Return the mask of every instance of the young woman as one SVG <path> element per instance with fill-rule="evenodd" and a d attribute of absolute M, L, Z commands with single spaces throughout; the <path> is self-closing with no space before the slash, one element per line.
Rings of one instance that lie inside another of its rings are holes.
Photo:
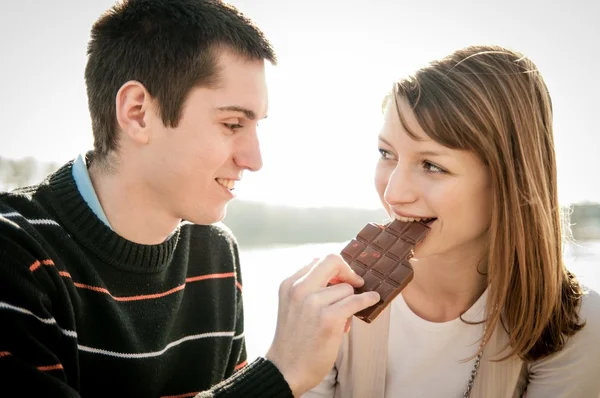
<path fill-rule="evenodd" d="M 551 102 L 547 88 L 533 61 L 513 51 L 495 46 L 479 46 L 462 49 L 417 71 L 414 75 L 397 82 L 384 104 L 384 122 L 379 137 L 380 159 L 376 169 L 375 186 L 389 217 L 407 221 L 436 218 L 426 239 L 416 248 L 412 261 L 414 279 L 371 325 L 353 318 L 351 331 L 346 337 L 330 376 L 303 397 L 408 398 L 462 397 L 593 398 L 600 397 L 600 295 L 582 287 L 563 262 L 561 217 L 558 199 Z"/>

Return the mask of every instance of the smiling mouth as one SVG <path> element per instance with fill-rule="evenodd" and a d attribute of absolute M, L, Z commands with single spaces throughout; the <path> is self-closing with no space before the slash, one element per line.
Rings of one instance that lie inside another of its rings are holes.
<path fill-rule="evenodd" d="M 235 185 L 236 181 L 235 180 L 220 178 L 216 178 L 215 180 L 221 185 L 231 191 L 235 189 Z"/>
<path fill-rule="evenodd" d="M 400 221 L 405 222 L 419 222 L 428 226 L 429 226 L 438 219 L 436 217 L 428 218 L 421 218 L 403 217 L 396 214 L 394 214 L 394 218 Z"/>

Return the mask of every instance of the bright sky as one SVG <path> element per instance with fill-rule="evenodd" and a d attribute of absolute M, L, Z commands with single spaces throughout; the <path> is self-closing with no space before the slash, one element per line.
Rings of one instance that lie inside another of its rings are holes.
<path fill-rule="evenodd" d="M 533 1 L 520 0 L 480 1 L 312 0 L 237 0 L 231 2 L 256 21 L 273 43 L 280 59 L 279 66 L 269 69 L 270 95 L 269 118 L 262 125 L 262 144 L 265 166 L 261 172 L 247 176 L 238 189 L 239 198 L 300 206 L 379 207 L 372 183 L 372 177 L 377 154 L 376 138 L 380 124 L 381 99 L 394 79 L 412 71 L 426 62 L 469 44 L 498 44 L 513 48 L 531 57 L 544 75 L 552 96 L 555 112 L 555 131 L 559 165 L 559 191 L 562 204 L 587 200 L 600 202 L 600 185 L 598 181 L 600 139 L 597 119 L 600 88 L 600 23 L 600 2 L 587 0 Z M 91 25 L 102 12 L 114 3 L 109 0 L 67 0 L 53 1 L 19 0 L 3 5 L 0 15 L 0 119 L 0 156 L 15 158 L 33 156 L 42 160 L 67 161 L 93 145 L 83 75 L 86 60 L 85 53 Z"/>

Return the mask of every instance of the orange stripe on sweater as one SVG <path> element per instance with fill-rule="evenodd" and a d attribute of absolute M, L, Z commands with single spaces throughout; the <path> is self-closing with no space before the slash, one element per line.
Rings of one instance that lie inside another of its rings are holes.
<path fill-rule="evenodd" d="M 186 278 L 186 282 L 194 282 L 202 280 L 210 279 L 225 278 L 235 277 L 236 276 L 234 272 L 229 273 L 213 274 Z M 237 281 L 236 280 L 236 285 L 241 292 L 242 290 L 242 285 Z"/>
<path fill-rule="evenodd" d="M 248 364 L 247 360 L 246 360 L 241 363 L 235 366 L 234 371 L 237 371 L 244 367 Z"/>
<path fill-rule="evenodd" d="M 43 260 L 42 262 L 38 261 L 35 261 L 30 267 L 30 271 L 32 272 L 34 271 L 42 265 L 51 266 L 55 266 L 55 265 L 52 260 L 48 259 L 49 260 Z M 59 275 L 66 277 L 71 278 L 71 276 L 68 272 L 64 271 L 59 271 Z"/>
<path fill-rule="evenodd" d="M 38 366 L 37 369 L 41 371 L 50 371 L 63 369 L 63 367 L 60 363 L 55 365 L 43 366 Z M 10 352 L 6 351 L 1 351 L 0 354 L 0 358 L 5 357 L 11 356 L 12 355 Z"/>
<path fill-rule="evenodd" d="M 235 273 L 230 273 L 212 274 L 186 278 L 186 283 L 183 284 L 164 292 L 152 294 L 131 296 L 113 296 L 107 289 L 75 282 L 73 283 L 76 287 L 90 290 L 109 295 L 116 301 L 123 302 L 153 299 L 163 297 L 184 289 L 187 283 L 201 281 L 201 280 L 218 279 L 235 277 Z M 236 281 L 236 284 L 241 291 L 241 286 Z"/>
<path fill-rule="evenodd" d="M 54 266 L 54 264 L 52 260 L 48 259 L 41 261 L 41 262 L 37 260 L 32 264 L 31 264 L 29 268 L 32 273 L 34 271 L 42 265 L 53 266 Z"/>
<path fill-rule="evenodd" d="M 234 271 L 229 273 L 223 273 L 204 275 L 186 278 L 186 283 L 183 284 L 164 292 L 144 295 L 128 296 L 121 297 L 113 296 L 107 289 L 75 282 L 73 283 L 76 287 L 90 290 L 109 295 L 116 301 L 124 302 L 154 299 L 163 297 L 184 289 L 187 283 L 195 282 L 204 280 L 229 278 L 237 276 Z M 54 262 L 49 259 L 41 261 L 36 261 L 29 267 L 32 272 L 39 268 L 42 265 L 51 266 L 55 266 Z M 64 271 L 59 271 L 59 275 L 69 278 L 72 278 L 68 272 Z M 242 291 L 242 285 L 236 280 L 236 285 L 239 290 Z"/>
<path fill-rule="evenodd" d="M 193 277 L 186 278 L 186 282 L 194 282 L 209 279 L 213 279 L 226 278 L 235 277 L 235 273 L 233 271 L 229 273 L 212 274 Z"/>
<path fill-rule="evenodd" d="M 98 292 L 107 294 L 111 296 L 112 296 L 108 290 L 104 288 L 97 287 L 83 284 L 82 283 L 74 282 L 74 284 L 76 287 L 90 290 Z"/>
<path fill-rule="evenodd" d="M 83 284 L 75 282 L 73 283 L 77 287 L 86 289 L 106 294 L 112 297 L 115 301 L 126 302 L 131 301 L 135 301 L 159 298 L 173 293 L 185 289 L 185 284 L 176 287 L 165 292 L 158 293 L 145 295 L 127 296 L 120 297 L 112 295 L 107 289 Z"/>
<path fill-rule="evenodd" d="M 38 370 L 43 371 L 48 371 L 59 370 L 63 369 L 63 366 L 61 364 L 57 364 L 55 365 L 45 366 L 41 366 L 37 367 Z"/>
<path fill-rule="evenodd" d="M 191 392 L 193 393 L 188 393 L 177 395 L 161 396 L 161 398 L 181 398 L 192 397 L 198 394 L 200 392 Z"/>

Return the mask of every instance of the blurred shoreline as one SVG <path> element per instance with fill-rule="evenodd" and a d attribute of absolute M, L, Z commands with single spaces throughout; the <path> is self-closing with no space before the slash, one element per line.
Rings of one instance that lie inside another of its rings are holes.
<path fill-rule="evenodd" d="M 336 207 L 305 208 L 274 205 L 257 202 L 234 200 L 229 204 L 227 214 L 223 222 L 233 233 L 242 248 L 252 248 L 283 247 L 293 245 L 347 241 L 368 222 L 383 223 L 387 217 L 383 209 L 372 210 L 367 209 Z M 60 163 L 39 161 L 31 157 L 16 160 L 0 157 L 0 192 L 37 183 L 60 167 Z M 570 226 L 573 237 L 576 242 L 600 240 L 600 203 L 584 202 L 563 207 L 563 212 L 570 215 Z"/>

